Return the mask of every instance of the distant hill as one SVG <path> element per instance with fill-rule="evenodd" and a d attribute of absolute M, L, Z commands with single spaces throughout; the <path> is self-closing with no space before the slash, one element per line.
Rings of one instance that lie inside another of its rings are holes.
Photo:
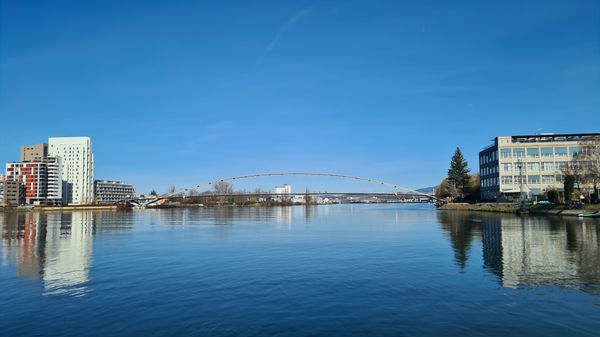
<path fill-rule="evenodd" d="M 422 193 L 431 194 L 433 190 L 434 189 L 438 187 L 439 186 L 432 186 L 434 187 L 430 187 L 420 188 L 414 191 Z"/>

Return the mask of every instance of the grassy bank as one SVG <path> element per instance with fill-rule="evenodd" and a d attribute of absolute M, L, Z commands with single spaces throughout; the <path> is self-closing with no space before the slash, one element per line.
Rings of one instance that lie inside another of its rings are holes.
<path fill-rule="evenodd" d="M 463 203 L 448 203 L 443 205 L 438 209 L 445 210 L 451 210 L 474 211 L 490 212 L 505 213 L 516 213 L 518 209 L 518 204 L 510 203 L 479 203 L 475 204 Z"/>

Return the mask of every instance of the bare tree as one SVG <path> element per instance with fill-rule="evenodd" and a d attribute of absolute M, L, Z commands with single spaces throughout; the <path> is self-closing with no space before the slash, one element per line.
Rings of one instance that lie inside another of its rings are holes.
<path fill-rule="evenodd" d="M 186 195 L 189 197 L 196 196 L 200 193 L 194 188 L 192 188 L 188 190 L 187 191 Z"/>
<path fill-rule="evenodd" d="M 580 156 L 574 156 L 571 161 L 567 162 L 566 165 L 561 168 L 561 174 L 564 176 L 564 180 L 567 181 L 572 182 L 579 194 L 583 193 L 582 185 L 585 185 L 586 181 L 584 167 L 582 159 Z M 570 200 L 571 196 L 565 194 L 565 200 Z"/>
<path fill-rule="evenodd" d="M 600 183 L 600 137 L 595 137 L 590 140 L 582 143 L 582 150 L 581 154 L 577 156 L 578 160 L 581 164 L 583 173 L 583 180 L 592 187 L 593 196 L 592 201 L 597 204 L 598 200 L 598 195 Z"/>
<path fill-rule="evenodd" d="M 255 194 L 266 194 L 267 192 L 262 190 L 261 188 L 255 188 L 253 192 Z"/>
<path fill-rule="evenodd" d="M 600 186 L 600 137 L 595 137 L 590 140 L 587 140 L 580 143 L 582 148 L 580 153 L 574 154 L 572 159 L 568 162 L 566 166 L 561 169 L 561 173 L 566 177 L 572 177 L 574 184 L 581 195 L 584 194 L 585 188 L 591 186 L 593 194 L 592 201 L 597 203 L 598 199 L 598 190 Z"/>
<path fill-rule="evenodd" d="M 217 182 L 213 185 L 214 193 L 217 194 L 233 194 L 233 185 L 225 181 L 222 180 Z"/>
<path fill-rule="evenodd" d="M 174 193 L 176 191 L 176 187 L 174 185 L 170 185 L 167 190 L 167 193 Z"/>
<path fill-rule="evenodd" d="M 459 196 L 460 192 L 456 185 L 451 182 L 446 178 L 444 178 L 440 183 L 438 187 L 435 192 L 436 197 L 440 198 L 441 199 L 446 199 L 453 200 Z"/>

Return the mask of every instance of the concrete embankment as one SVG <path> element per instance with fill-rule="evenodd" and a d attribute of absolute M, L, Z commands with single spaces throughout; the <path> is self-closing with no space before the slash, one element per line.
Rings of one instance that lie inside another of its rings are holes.
<path fill-rule="evenodd" d="M 37 211 L 68 211 L 91 210 L 115 210 L 122 209 L 117 205 L 85 205 L 83 206 L 47 206 L 25 207 L 0 207 L 0 212 L 3 211 L 9 212 L 14 211 L 18 212 Z"/>
<path fill-rule="evenodd" d="M 547 215 L 570 216 L 600 216 L 600 205 L 587 205 L 582 209 L 574 209 L 564 205 L 528 205 L 525 209 L 525 213 L 531 215 Z M 448 203 L 438 208 L 444 210 L 475 211 L 486 212 L 509 213 L 517 214 L 519 209 L 518 204 L 514 203 L 479 203 L 475 204 L 461 203 Z"/>

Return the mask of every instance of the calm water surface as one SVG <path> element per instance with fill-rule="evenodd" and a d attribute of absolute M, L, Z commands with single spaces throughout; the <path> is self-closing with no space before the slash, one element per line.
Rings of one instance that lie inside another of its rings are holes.
<path fill-rule="evenodd" d="M 389 336 L 600 336 L 600 222 L 580 219 L 542 218 L 437 211 L 428 205 L 389 205 L 344 205 L 301 207 L 226 209 L 146 210 L 126 212 L 0 213 L 0 336 L 153 336 L 176 335 L 231 336 L 341 336 L 358 335 Z"/>

